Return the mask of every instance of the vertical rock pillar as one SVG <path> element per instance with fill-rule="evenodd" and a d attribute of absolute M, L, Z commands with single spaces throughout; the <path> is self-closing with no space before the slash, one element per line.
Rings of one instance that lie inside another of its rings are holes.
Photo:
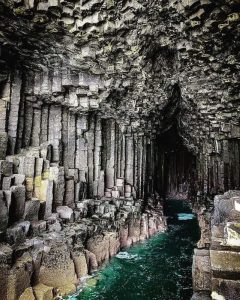
<path fill-rule="evenodd" d="M 9 116 L 8 125 L 8 133 L 9 145 L 8 150 L 9 154 L 14 154 L 15 152 L 17 134 L 18 120 L 19 106 L 21 95 L 21 84 L 22 82 L 19 73 L 15 73 L 14 75 L 14 79 L 12 83 L 11 94 L 11 100 Z"/>
<path fill-rule="evenodd" d="M 131 133 L 126 133 L 125 136 L 126 145 L 125 147 L 126 151 L 125 169 L 125 175 L 126 183 L 132 185 L 133 187 L 133 175 L 134 173 L 133 168 L 134 156 L 133 137 Z"/>
<path fill-rule="evenodd" d="M 106 173 L 106 187 L 110 189 L 114 186 L 114 176 L 115 156 L 115 120 L 111 119 L 110 119 L 108 120 L 107 121 L 108 128 L 107 137 L 107 154 Z"/>
<path fill-rule="evenodd" d="M 8 80 L 5 84 L 0 92 L 1 92 L 0 97 L 0 160 L 5 158 L 7 149 L 7 141 L 6 122 L 7 108 L 9 104 L 10 100 L 10 80 Z"/>
<path fill-rule="evenodd" d="M 103 176 L 99 176 L 103 174 L 101 172 L 100 174 L 101 166 L 101 155 L 102 137 L 101 122 L 101 118 L 98 116 L 96 116 L 95 125 L 94 144 L 94 167 L 93 186 L 93 192 L 94 196 L 103 196 L 104 187 L 104 183 Z"/>

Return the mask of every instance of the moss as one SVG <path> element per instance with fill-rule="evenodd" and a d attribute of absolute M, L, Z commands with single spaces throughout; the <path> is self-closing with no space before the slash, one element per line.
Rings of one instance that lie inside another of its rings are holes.
<path fill-rule="evenodd" d="M 22 6 L 20 7 L 18 7 L 14 9 L 14 13 L 17 15 L 24 15 L 27 9 L 25 8 L 27 7 Z"/>
<path fill-rule="evenodd" d="M 43 24 L 47 23 L 49 19 L 48 18 L 46 15 L 35 15 L 34 19 L 33 17 L 33 22 L 36 24 Z"/>
<path fill-rule="evenodd" d="M 88 287 L 92 287 L 96 286 L 97 282 L 99 281 L 99 277 L 98 276 L 94 276 L 94 277 L 88 279 L 86 283 Z"/>
<path fill-rule="evenodd" d="M 240 14 L 238 13 L 233 13 L 228 16 L 228 20 L 231 22 L 235 22 L 239 20 L 240 18 Z"/>

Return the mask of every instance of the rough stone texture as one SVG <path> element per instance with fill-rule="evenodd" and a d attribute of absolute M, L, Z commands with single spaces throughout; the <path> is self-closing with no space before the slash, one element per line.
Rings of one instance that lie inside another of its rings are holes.
<path fill-rule="evenodd" d="M 233 280 L 229 280 L 217 278 L 216 277 L 213 281 L 213 288 L 214 292 L 212 294 L 212 299 L 219 299 L 218 295 L 220 295 L 226 299 L 238 299 L 240 292 L 240 281 Z"/>
<path fill-rule="evenodd" d="M 121 247 L 129 246 L 134 242 L 138 241 L 141 228 L 141 221 L 144 215 L 145 223 L 144 228 L 150 227 L 149 222 L 162 225 L 155 227 L 155 233 L 165 229 L 165 221 L 159 213 L 158 208 L 150 207 L 145 208 L 146 212 L 142 216 L 143 200 L 131 200 L 131 206 L 128 199 L 103 198 L 99 200 L 89 199 L 78 202 L 74 211 L 70 208 L 65 206 L 57 206 L 57 213 L 52 213 L 51 217 L 44 220 L 31 220 L 19 221 L 6 229 L 6 243 L 0 244 L 0 266 L 1 270 L 0 281 L 4 299 L 27 299 L 32 297 L 32 286 L 34 296 L 38 299 L 53 299 L 54 295 L 62 296 L 75 291 L 78 280 L 82 277 L 93 273 L 119 251 Z M 121 236 L 121 228 L 126 228 L 126 234 L 127 246 Z M 143 240 L 148 237 L 146 233 L 142 236 Z M 11 285 L 11 291 L 8 290 Z"/>
<path fill-rule="evenodd" d="M 43 257 L 49 256 L 49 267 L 43 258 L 43 265 L 38 261 L 34 270 L 35 285 L 39 283 L 39 277 L 45 284 L 50 277 L 55 288 L 65 280 L 59 276 L 59 282 L 54 282 L 56 272 L 65 267 L 69 276 L 69 290 L 75 280 L 75 269 L 78 275 L 86 273 L 86 267 L 82 254 L 77 258 L 75 249 L 87 245 L 78 253 L 85 253 L 87 268 L 90 273 L 121 248 L 151 236 L 166 226 L 159 197 L 190 198 L 198 215 L 201 229 L 201 239 L 198 244 L 199 249 L 210 249 L 212 254 L 225 253 L 224 259 L 234 251 L 238 256 L 240 212 L 238 192 L 232 190 L 240 189 L 240 169 L 239 40 L 240 0 L 189 0 L 79 1 L 22 1 L 0 0 L 0 234 L 1 248 L 7 242 L 10 246 L 15 260 L 25 252 L 32 251 L 33 260 L 44 252 Z M 195 257 L 196 288 L 197 293 L 194 297 L 208 296 L 209 258 L 198 251 Z M 5 288 L 15 261 L 10 263 L 8 255 L 4 253 L 0 267 L 5 275 L 0 282 L 5 298 L 8 292 Z M 34 294 L 40 293 L 39 299 L 53 297 L 52 290 L 40 284 Z M 54 246 L 59 242 L 67 252 L 59 257 L 61 265 L 57 269 L 53 262 L 58 259 Z M 216 294 L 225 295 L 222 286 L 228 286 L 229 278 L 222 284 L 216 284 Z M 18 289 L 12 288 L 14 294 L 13 299 L 20 296 Z M 232 191 L 215 197 L 214 203 L 209 199 L 228 190 Z M 222 262 L 221 271 L 226 271 Z"/>
<path fill-rule="evenodd" d="M 214 211 L 212 212 L 211 227 L 209 230 L 209 223 L 205 226 L 203 226 L 203 232 L 208 231 L 210 235 L 208 239 L 210 243 L 206 246 L 211 250 L 203 249 L 195 249 L 195 253 L 193 263 L 193 286 L 196 293 L 195 298 L 199 293 L 211 292 L 212 299 L 225 299 L 234 300 L 239 298 L 240 263 L 239 257 L 240 253 L 239 226 L 240 216 L 237 203 L 239 202 L 240 191 L 232 190 L 220 195 L 215 196 L 214 201 Z M 205 248 L 206 244 L 201 243 L 197 246 L 205 245 Z"/>
<path fill-rule="evenodd" d="M 33 289 L 31 288 L 27 288 L 21 295 L 19 299 L 20 300 L 34 300 L 36 299 L 33 293 Z"/>
<path fill-rule="evenodd" d="M 35 285 L 33 289 L 35 297 L 38 300 L 52 300 L 53 298 L 53 288 L 40 283 L 41 284 Z"/>
<path fill-rule="evenodd" d="M 193 262 L 193 271 L 194 269 L 193 278 L 193 287 L 194 291 L 210 291 L 211 289 L 211 262 L 208 250 L 203 250 L 195 249 L 194 257 Z"/>
<path fill-rule="evenodd" d="M 4 231 L 3 232 L 7 229 L 8 221 L 8 210 L 6 201 L 4 195 L 3 191 L 0 191 L 0 231 Z"/>
<path fill-rule="evenodd" d="M 74 263 L 70 257 L 70 252 L 66 245 L 55 244 L 51 249 L 50 253 L 44 253 L 42 263 L 40 268 L 39 277 L 39 282 L 46 285 L 54 287 L 59 287 L 70 284 L 75 284 L 77 280 L 74 267 Z"/>

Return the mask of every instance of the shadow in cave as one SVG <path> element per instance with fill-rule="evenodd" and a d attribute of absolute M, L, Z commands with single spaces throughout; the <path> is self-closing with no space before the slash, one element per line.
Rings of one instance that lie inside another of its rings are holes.
<path fill-rule="evenodd" d="M 189 152 L 187 148 L 185 147 L 179 135 L 176 124 L 159 138 L 159 159 L 158 163 L 160 172 L 157 174 L 159 177 L 156 181 L 159 194 L 166 199 L 178 199 L 187 200 L 189 196 L 193 191 L 195 182 L 196 158 L 193 154 Z"/>
<path fill-rule="evenodd" d="M 157 153 L 155 157 L 156 161 L 156 167 L 154 185 L 155 183 L 154 190 L 158 192 L 161 197 L 165 199 L 182 199 L 187 200 L 189 195 L 194 191 L 194 187 L 196 180 L 196 158 L 183 143 L 183 140 L 179 120 L 184 117 L 181 102 L 182 104 L 181 90 L 179 85 L 175 84 L 171 89 L 169 100 L 162 112 L 162 131 L 157 138 L 156 149 L 155 149 Z"/>

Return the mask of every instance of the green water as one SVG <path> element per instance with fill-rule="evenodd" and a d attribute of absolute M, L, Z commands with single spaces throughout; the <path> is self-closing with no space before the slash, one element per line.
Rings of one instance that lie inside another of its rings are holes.
<path fill-rule="evenodd" d="M 191 270 L 193 249 L 197 240 L 199 239 L 199 231 L 197 221 L 193 215 L 189 215 L 191 212 L 189 208 L 184 202 L 178 201 L 170 201 L 166 209 L 166 215 L 176 216 L 168 221 L 168 229 L 166 233 L 159 234 L 147 241 L 136 245 L 123 254 L 123 258 L 114 257 L 104 269 L 99 272 L 99 279 L 94 287 L 86 287 L 77 297 L 71 297 L 71 300 L 154 300 L 189 300 L 192 295 L 192 287 Z M 178 219 L 176 213 L 187 213 L 187 215 L 180 214 Z"/>

